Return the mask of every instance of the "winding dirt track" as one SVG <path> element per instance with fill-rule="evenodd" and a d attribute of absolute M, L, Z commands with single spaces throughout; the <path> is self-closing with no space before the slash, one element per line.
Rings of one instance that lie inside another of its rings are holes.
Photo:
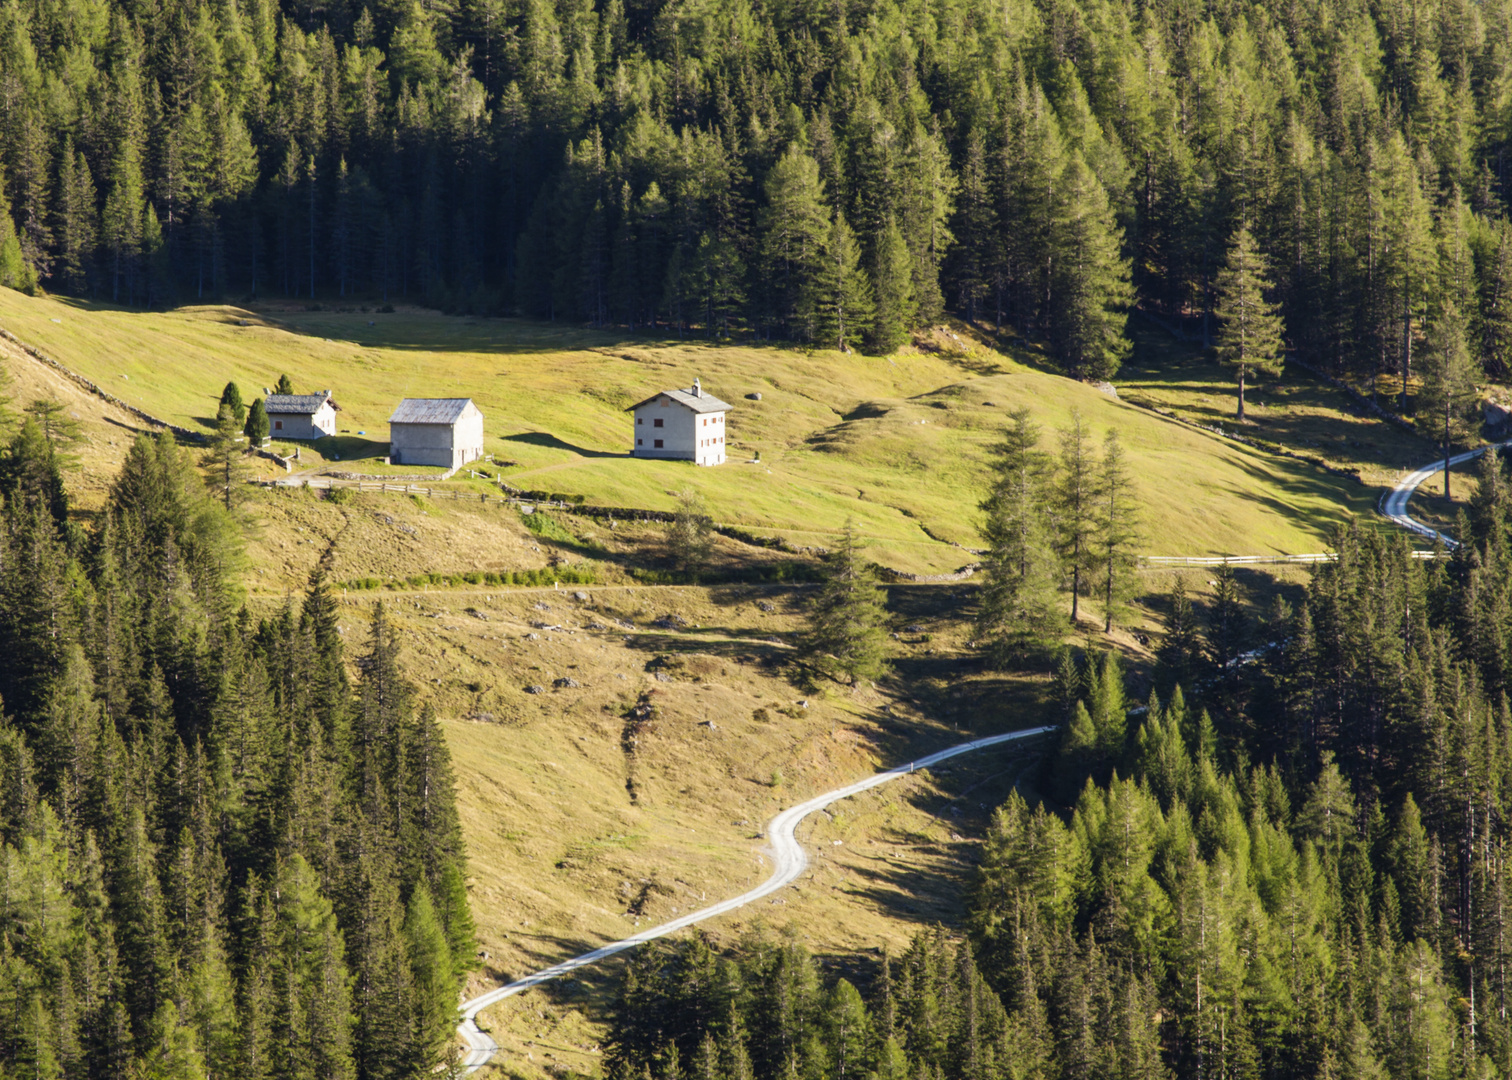
<path fill-rule="evenodd" d="M 807 866 L 808 855 L 794 833 L 798 824 L 811 814 L 836 802 L 954 757 L 1048 733 L 1056 729 L 1046 726 L 979 739 L 954 746 L 813 798 L 779 813 L 768 826 L 767 833 L 776 867 L 769 878 L 754 889 L 627 938 L 599 948 L 483 994 L 463 1004 L 459 1033 L 468 1048 L 462 1062 L 467 1072 L 476 1071 L 491 1060 L 499 1048 L 492 1038 L 476 1026 L 477 1013 L 502 999 L 715 916 L 727 913 L 770 895 L 795 881 Z"/>

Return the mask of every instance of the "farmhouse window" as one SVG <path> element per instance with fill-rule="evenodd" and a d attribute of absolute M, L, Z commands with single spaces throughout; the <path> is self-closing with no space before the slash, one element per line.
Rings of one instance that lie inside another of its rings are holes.
<path fill-rule="evenodd" d="M 654 448 L 663 448 L 663 439 L 655 439 L 654 442 Z"/>
<path fill-rule="evenodd" d="M 636 421 L 637 425 L 643 425 L 643 418 L 637 417 Z"/>
<path fill-rule="evenodd" d="M 281 420 L 275 421 L 274 426 L 276 430 L 281 430 L 283 425 Z"/>
<path fill-rule="evenodd" d="M 637 441 L 637 445 L 643 445 L 643 439 L 638 438 Z"/>
<path fill-rule="evenodd" d="M 654 418 L 654 426 L 659 428 L 664 426 L 664 422 L 662 418 Z"/>

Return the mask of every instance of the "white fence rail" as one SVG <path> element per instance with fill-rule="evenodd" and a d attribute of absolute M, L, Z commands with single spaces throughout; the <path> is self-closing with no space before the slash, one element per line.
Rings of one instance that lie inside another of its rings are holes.
<path fill-rule="evenodd" d="M 1177 567 L 1199 567 L 1326 563 L 1338 560 L 1335 552 L 1288 555 L 1208 556 L 1140 556 L 1141 565 L 1152 568 Z M 1449 556 L 1448 551 L 1414 550 L 1411 555 L 1415 559 L 1434 559 Z"/>

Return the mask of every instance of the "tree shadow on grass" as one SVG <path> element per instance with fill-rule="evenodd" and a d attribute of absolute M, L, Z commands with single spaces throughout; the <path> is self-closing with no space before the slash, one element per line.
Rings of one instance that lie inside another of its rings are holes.
<path fill-rule="evenodd" d="M 629 458 L 633 456 L 628 452 L 618 452 L 595 450 L 569 443 L 552 434 L 544 432 L 526 432 L 501 437 L 501 441 L 567 451 L 586 458 Z"/>

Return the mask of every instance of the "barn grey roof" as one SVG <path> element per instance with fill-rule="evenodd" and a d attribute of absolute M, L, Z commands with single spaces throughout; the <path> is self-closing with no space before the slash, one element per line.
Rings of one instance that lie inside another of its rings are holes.
<path fill-rule="evenodd" d="M 695 388 L 665 390 L 643 401 L 629 407 L 624 411 L 632 411 L 655 401 L 660 397 L 665 396 L 697 413 L 725 412 L 730 411 L 731 406 L 705 392 L 701 394 L 695 393 Z"/>
<path fill-rule="evenodd" d="M 390 424 L 400 423 L 419 424 L 455 424 L 472 402 L 470 398 L 452 399 L 404 399 L 389 419 Z"/>
<path fill-rule="evenodd" d="M 265 411 L 270 414 L 285 414 L 314 415 L 330 396 L 328 390 L 316 394 L 298 395 L 287 395 L 271 394 L 266 397 L 264 403 Z"/>

